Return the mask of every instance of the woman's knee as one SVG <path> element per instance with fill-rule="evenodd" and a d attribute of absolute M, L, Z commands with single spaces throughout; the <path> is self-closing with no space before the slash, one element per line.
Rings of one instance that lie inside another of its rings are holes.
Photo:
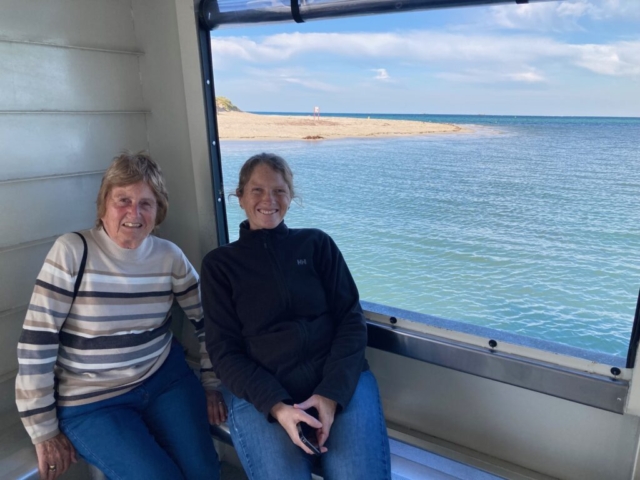
<path fill-rule="evenodd" d="M 353 397 L 345 410 L 337 415 L 333 425 L 326 445 L 329 450 L 323 458 L 323 468 L 326 480 L 348 478 L 352 480 L 363 479 L 390 479 L 390 458 L 389 445 L 385 422 L 376 381 L 372 373 L 368 371 L 363 372 Z"/>
<path fill-rule="evenodd" d="M 229 425 L 232 439 L 240 460 L 247 474 L 251 480 L 268 480 L 285 478 L 294 480 L 310 478 L 312 469 L 311 458 L 292 442 L 282 427 L 277 423 L 268 422 L 264 415 L 257 411 L 253 405 L 224 391 L 225 400 L 229 409 Z"/>

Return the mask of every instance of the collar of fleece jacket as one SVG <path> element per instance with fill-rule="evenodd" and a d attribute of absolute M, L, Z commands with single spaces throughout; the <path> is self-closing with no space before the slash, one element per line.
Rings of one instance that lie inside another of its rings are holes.
<path fill-rule="evenodd" d="M 257 239 L 267 237 L 273 236 L 277 238 L 283 238 L 287 236 L 289 230 L 283 220 L 277 227 L 270 229 L 250 230 L 249 221 L 245 219 L 240 225 L 239 231 L 241 240 Z"/>

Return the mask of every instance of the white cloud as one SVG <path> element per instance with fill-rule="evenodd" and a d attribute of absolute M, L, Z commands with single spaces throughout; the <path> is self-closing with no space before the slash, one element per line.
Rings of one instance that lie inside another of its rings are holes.
<path fill-rule="evenodd" d="M 514 83 L 523 83 L 530 84 L 544 82 L 546 81 L 545 77 L 536 71 L 532 69 L 517 72 L 509 71 L 504 72 L 492 70 L 476 69 L 467 69 L 460 72 L 441 72 L 435 75 L 438 78 L 452 82 L 483 84 Z"/>
<path fill-rule="evenodd" d="M 382 68 L 378 69 L 373 69 L 371 70 L 377 73 L 375 77 L 373 77 L 377 80 L 380 80 L 385 81 L 390 79 L 389 75 L 386 69 Z"/>
<path fill-rule="evenodd" d="M 511 29 L 541 31 L 555 31 L 582 30 L 580 20 L 586 18 L 597 20 L 622 18 L 631 19 L 635 18 L 640 19 L 640 2 L 636 0 L 570 0 L 572 1 L 548 2 L 517 5 L 504 5 L 491 7 L 489 11 L 489 23 L 504 28 Z"/>
<path fill-rule="evenodd" d="M 525 72 L 519 72 L 515 73 L 507 74 L 507 78 L 508 78 L 516 82 L 535 83 L 544 82 L 545 78 L 537 72 L 531 71 Z"/>
<path fill-rule="evenodd" d="M 572 2 L 562 2 L 557 5 L 555 9 L 559 17 L 569 17 L 578 18 L 584 15 L 594 11 L 594 7 L 589 2 L 583 1 L 576 1 Z"/>
<path fill-rule="evenodd" d="M 572 47 L 576 53 L 573 62 L 577 65 L 599 74 L 614 76 L 631 76 L 640 78 L 640 41 L 638 42 L 619 42 L 613 45 L 584 45 Z"/>
<path fill-rule="evenodd" d="M 640 19 L 640 3 L 636 0 L 592 0 L 584 2 L 589 5 L 586 12 L 586 14 L 595 19 L 614 19 L 618 18 L 635 19 Z"/>
<path fill-rule="evenodd" d="M 533 30 L 555 30 L 560 28 L 565 29 L 574 29 L 578 28 L 574 18 L 560 18 L 557 14 L 557 5 L 550 3 L 539 3 L 537 4 L 525 4 L 514 6 L 513 5 L 492 7 L 489 11 L 489 23 L 494 24 L 502 28 L 510 29 Z"/>
<path fill-rule="evenodd" d="M 249 68 L 244 71 L 250 76 L 274 87 L 285 84 L 296 84 L 310 90 L 314 90 L 326 92 L 336 92 L 340 90 L 337 86 L 324 82 L 315 78 L 314 74 L 302 68 L 285 68 L 267 69 Z"/>
<path fill-rule="evenodd" d="M 468 35 L 414 31 L 401 34 L 391 33 L 339 33 L 279 34 L 264 38 L 260 42 L 243 37 L 212 38 L 213 59 L 220 58 L 242 60 L 254 63 L 265 63 L 284 62 L 298 56 L 324 53 L 342 57 L 409 60 L 422 62 L 429 61 L 450 61 L 457 60 L 470 61 L 523 62 L 541 55 L 551 53 L 560 46 L 553 41 L 542 37 L 530 37 L 522 36 L 517 39 L 486 35 Z"/>
<path fill-rule="evenodd" d="M 334 92 L 339 90 L 338 88 L 332 85 L 322 82 L 310 79 L 293 77 L 288 77 L 283 79 L 285 82 L 297 84 L 311 90 L 315 90 L 329 92 Z"/>
<path fill-rule="evenodd" d="M 243 37 L 212 37 L 212 47 L 214 58 L 227 63 L 245 62 L 256 65 L 265 64 L 271 65 L 290 64 L 296 59 L 300 64 L 321 54 L 329 55 L 336 59 L 345 58 L 370 59 L 378 61 L 399 62 L 408 62 L 444 72 L 459 73 L 469 69 L 493 70 L 511 80 L 531 83 L 544 81 L 545 77 L 541 73 L 550 62 L 563 66 L 570 65 L 602 75 L 640 77 L 640 40 L 599 44 L 575 44 L 563 43 L 544 36 L 521 35 L 517 36 L 481 35 L 472 35 L 419 31 L 402 33 L 338 33 L 280 34 L 266 37 L 258 41 Z M 329 90 L 335 88 L 306 73 L 289 74 L 310 88 Z M 384 80 L 390 77 L 386 69 L 373 69 L 377 74 L 376 79 Z"/>

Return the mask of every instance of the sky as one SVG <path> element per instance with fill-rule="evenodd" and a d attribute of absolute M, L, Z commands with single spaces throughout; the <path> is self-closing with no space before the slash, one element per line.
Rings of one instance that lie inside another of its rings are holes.
<path fill-rule="evenodd" d="M 567 0 L 518 5 L 514 4 L 460 8 L 314 21 L 302 24 L 286 23 L 258 26 L 233 26 L 216 29 L 211 33 L 216 94 L 227 97 L 242 110 L 260 112 L 312 112 L 315 105 L 324 113 L 392 113 L 596 116 L 623 116 L 640 117 L 640 0 Z"/>

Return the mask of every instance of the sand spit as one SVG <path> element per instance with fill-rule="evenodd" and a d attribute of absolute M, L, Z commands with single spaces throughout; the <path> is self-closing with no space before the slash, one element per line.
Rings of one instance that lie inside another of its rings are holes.
<path fill-rule="evenodd" d="M 218 112 L 219 137 L 223 140 L 317 140 L 343 138 L 408 136 L 465 132 L 466 130 L 456 125 L 402 120 L 392 120 L 334 117 L 323 117 L 319 119 L 314 119 L 309 116 L 260 115 L 241 112 Z"/>

